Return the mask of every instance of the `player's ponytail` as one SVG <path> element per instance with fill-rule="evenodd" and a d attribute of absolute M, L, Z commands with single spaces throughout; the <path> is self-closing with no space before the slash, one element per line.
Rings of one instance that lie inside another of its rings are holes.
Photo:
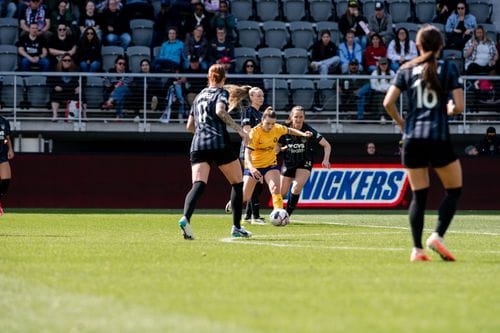
<path fill-rule="evenodd" d="M 219 64 L 213 64 L 209 69 L 208 74 L 208 78 L 209 84 L 218 84 L 222 82 L 225 78 L 226 77 L 225 73 L 226 74 L 225 70 L 223 66 Z"/>
<path fill-rule="evenodd" d="M 416 38 L 416 43 L 421 55 L 408 62 L 403 65 L 402 68 L 410 68 L 418 65 L 423 64 L 422 80 L 426 82 L 427 86 L 439 94 L 443 93 L 442 86 L 438 74 L 438 67 L 437 58 L 443 46 L 443 38 L 440 31 L 435 27 L 429 24 L 425 24 L 418 32 Z"/>

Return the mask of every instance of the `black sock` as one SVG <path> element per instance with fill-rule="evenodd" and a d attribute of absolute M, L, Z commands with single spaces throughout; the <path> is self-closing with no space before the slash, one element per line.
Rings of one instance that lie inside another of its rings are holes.
<path fill-rule="evenodd" d="M 428 188 L 425 188 L 412 192 L 412 199 L 409 208 L 409 217 L 413 240 L 414 247 L 419 248 L 423 248 L 422 243 L 422 236 L 424 224 L 424 219 L 425 209 L 428 191 Z"/>
<path fill-rule="evenodd" d="M 232 185 L 231 198 L 231 203 L 233 218 L 233 225 L 237 228 L 241 228 L 241 224 L 240 224 L 242 212 L 243 200 L 243 182 L 239 182 L 241 183 L 234 184 Z"/>
<path fill-rule="evenodd" d="M 1 179 L 0 182 L 0 199 L 4 197 L 8 190 L 10 184 L 10 180 L 12 179 L 8 178 L 10 179 Z"/>
<path fill-rule="evenodd" d="M 292 192 L 287 202 L 286 209 L 286 210 L 288 213 L 290 217 L 296 207 L 297 204 L 299 200 L 300 194 L 294 194 Z"/>
<path fill-rule="evenodd" d="M 206 183 L 205 183 L 201 181 L 197 181 L 192 184 L 192 188 L 191 189 L 186 196 L 185 200 L 184 209 L 184 216 L 190 221 L 192 215 L 196 206 L 196 203 L 203 193 L 206 186 Z"/>
<path fill-rule="evenodd" d="M 251 203 L 250 201 L 251 205 L 252 216 L 255 218 L 260 218 L 260 198 L 263 191 L 263 184 L 259 182 L 260 183 L 257 183 L 252 194 Z"/>
<path fill-rule="evenodd" d="M 446 194 L 440 205 L 438 212 L 438 220 L 436 228 L 436 232 L 438 233 L 440 237 L 443 237 L 447 230 L 456 211 L 457 203 L 460 196 L 462 188 L 446 189 Z"/>
<path fill-rule="evenodd" d="M 252 206 L 251 201 L 248 201 L 246 206 L 245 215 L 245 219 L 251 219 L 252 215 L 253 215 L 252 212 Z"/>

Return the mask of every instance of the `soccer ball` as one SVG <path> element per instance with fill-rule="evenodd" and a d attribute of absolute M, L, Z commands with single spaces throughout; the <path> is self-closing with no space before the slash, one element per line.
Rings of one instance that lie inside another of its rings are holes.
<path fill-rule="evenodd" d="M 288 224 L 289 224 L 289 216 L 286 210 L 284 209 L 274 209 L 270 214 L 269 218 L 271 222 L 274 226 L 284 226 Z"/>

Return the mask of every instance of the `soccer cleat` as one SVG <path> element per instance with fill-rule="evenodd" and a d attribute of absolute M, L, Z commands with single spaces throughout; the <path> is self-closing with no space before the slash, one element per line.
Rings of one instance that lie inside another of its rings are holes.
<path fill-rule="evenodd" d="M 195 239 L 194 236 L 191 226 L 188 220 L 183 216 L 179 221 L 179 226 L 182 232 L 183 237 L 187 240 L 193 240 Z"/>
<path fill-rule="evenodd" d="M 225 213 L 230 214 L 232 213 L 231 201 L 228 201 L 225 207 Z"/>
<path fill-rule="evenodd" d="M 267 224 L 264 218 L 260 217 L 256 218 L 253 218 L 251 221 L 252 224 L 261 225 L 265 225 Z"/>
<path fill-rule="evenodd" d="M 243 218 L 242 221 L 242 222 L 250 224 L 252 223 L 252 219 L 251 217 L 247 217 L 247 216 Z"/>
<path fill-rule="evenodd" d="M 231 233 L 232 237 L 241 237 L 248 238 L 252 236 L 252 233 L 244 228 L 245 227 L 236 228 L 233 224 Z"/>
<path fill-rule="evenodd" d="M 426 243 L 427 247 L 432 250 L 439 254 L 443 260 L 448 261 L 454 261 L 456 260 L 452 253 L 448 250 L 444 244 L 444 239 L 437 234 L 438 233 L 434 233 L 427 239 Z"/>
<path fill-rule="evenodd" d="M 429 261 L 433 260 L 428 256 L 423 249 L 420 249 L 414 248 L 412 251 L 410 258 L 410 261 L 414 262 L 419 261 Z"/>

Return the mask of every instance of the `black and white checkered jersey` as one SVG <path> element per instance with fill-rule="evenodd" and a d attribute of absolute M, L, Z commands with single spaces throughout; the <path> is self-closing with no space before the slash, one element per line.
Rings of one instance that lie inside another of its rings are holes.
<path fill-rule="evenodd" d="M 297 136 L 289 134 L 285 135 L 280 138 L 279 142 L 283 147 L 286 146 L 287 148 L 284 153 L 283 160 L 284 165 L 288 168 L 293 168 L 299 166 L 304 165 L 304 162 L 309 161 L 312 163 L 315 149 L 323 137 L 320 133 L 308 124 L 304 123 L 300 131 L 304 132 L 309 131 L 313 133 L 313 136 L 309 138 Z"/>
<path fill-rule="evenodd" d="M 428 87 L 422 79 L 422 75 L 424 66 L 420 64 L 412 67 L 399 70 L 394 79 L 393 84 L 402 91 L 407 93 L 402 97 L 408 99 L 409 107 L 405 121 L 405 127 L 403 135 L 403 139 L 429 139 L 435 141 L 444 141 L 449 139 L 449 134 L 447 110 L 447 105 L 452 90 L 463 87 L 462 79 L 459 76 L 458 70 L 454 63 L 441 60 L 438 63 L 438 75 L 443 91 L 442 95 Z"/>
<path fill-rule="evenodd" d="M 195 131 L 191 146 L 191 151 L 198 151 L 223 149 L 226 145 L 230 144 L 230 139 L 226 124 L 216 115 L 216 104 L 221 103 L 225 104 L 227 110 L 229 93 L 223 88 L 209 87 L 204 89 L 198 94 L 193 103 L 190 113 L 194 118 L 195 124 Z"/>

